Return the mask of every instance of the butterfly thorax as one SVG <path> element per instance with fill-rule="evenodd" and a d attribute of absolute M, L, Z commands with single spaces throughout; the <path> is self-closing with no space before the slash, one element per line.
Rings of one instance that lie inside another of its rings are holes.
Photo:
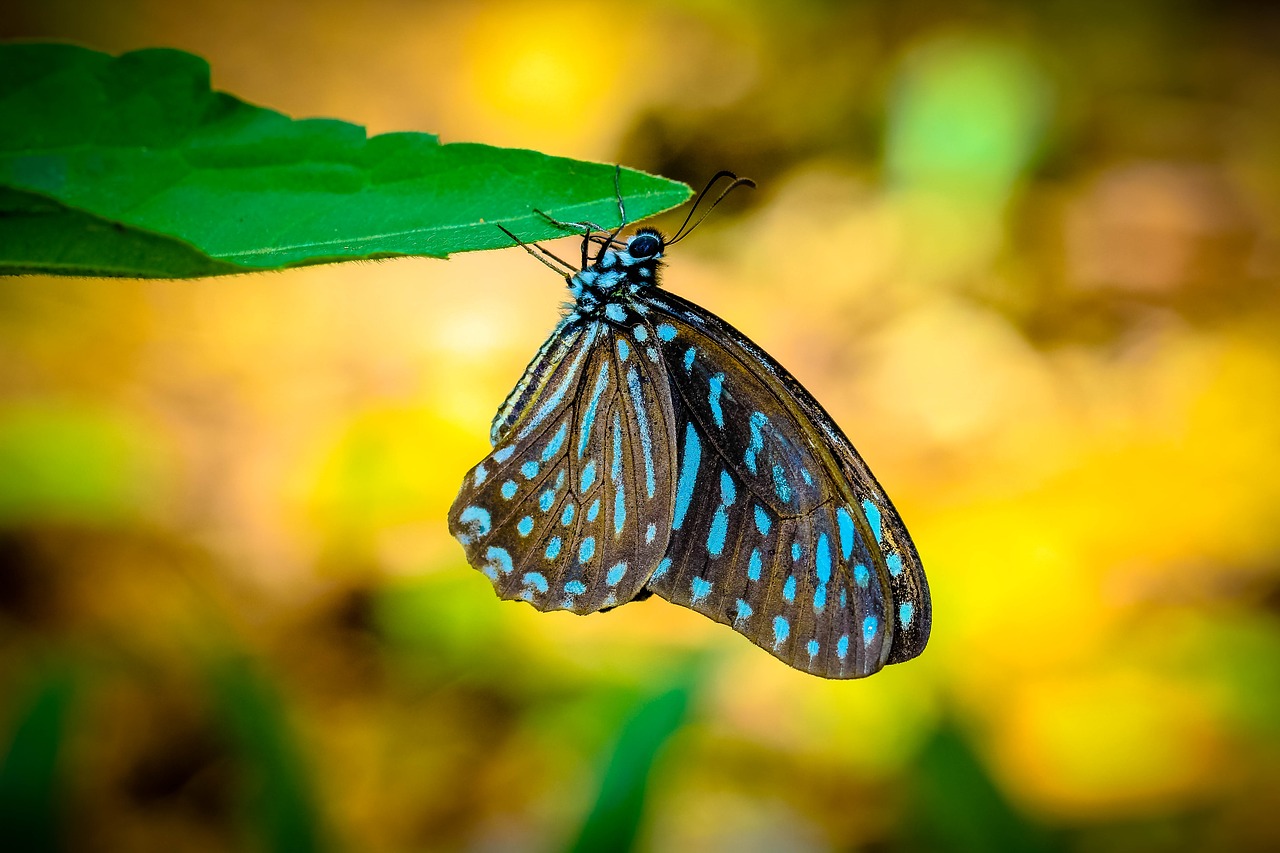
<path fill-rule="evenodd" d="M 574 311 L 581 317 L 592 318 L 606 313 L 610 305 L 626 302 L 640 289 L 657 286 L 658 271 L 663 257 L 663 239 L 659 233 L 651 229 L 641 229 L 627 241 L 626 248 L 620 250 L 606 249 L 586 268 L 567 278 L 568 286 L 575 299 Z"/>

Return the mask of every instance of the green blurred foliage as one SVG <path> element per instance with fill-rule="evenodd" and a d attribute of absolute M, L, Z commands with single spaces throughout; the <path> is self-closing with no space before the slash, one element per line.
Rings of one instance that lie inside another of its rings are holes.
<path fill-rule="evenodd" d="M 66 673 L 48 676 L 38 687 L 33 696 L 23 698 L 28 704 L 19 704 L 16 725 L 0 762 L 0 831 L 8 844 L 33 853 L 58 850 L 63 845 L 59 825 L 67 816 L 61 805 L 63 801 L 58 763 L 67 713 L 73 697 L 73 685 L 70 677 Z"/>
<path fill-rule="evenodd" d="M 485 452 L 490 417 L 554 322 L 563 282 L 518 251 L 183 282 L 0 280 L 0 728 L 8 757 L 0 780 L 40 801 L 23 815 L 57 815 L 66 847 L 126 849 L 554 850 L 574 844 L 656 850 L 1270 850 L 1280 846 L 1280 340 L 1280 124 L 1276 17 L 1254 8 L 1157 3 L 645 4 L 618 20 L 587 3 L 375 4 L 357 16 L 339 2 L 272 7 L 225 0 L 172 13 L 159 5 L 21 4 L 4 34 L 78 40 L 112 53 L 163 43 L 208 57 L 218 87 L 291 115 L 336 115 L 381 133 L 408 129 L 631 166 L 697 183 L 721 167 L 759 179 L 674 250 L 664 282 L 748 332 L 800 378 L 850 434 L 900 508 L 920 548 L 935 595 L 935 636 L 920 659 L 857 683 L 826 683 L 786 669 L 725 628 L 654 599 L 583 619 L 499 601 L 446 533 L 444 516 L 462 474 Z M 42 661 L 73 661 L 74 704 L 42 685 Z"/>
<path fill-rule="evenodd" d="M 1032 59 L 1006 40 L 995 38 L 985 41 L 967 36 L 931 42 L 906 57 L 893 91 L 886 140 L 886 167 L 892 186 L 939 194 L 957 200 L 1000 205 L 1005 201 L 1035 154 L 1049 110 L 1049 85 Z"/>
<path fill-rule="evenodd" d="M 248 662 L 241 660 L 222 660 L 209 667 L 209 683 L 213 697 L 213 711 L 226 727 L 252 777 L 244 798 L 265 850 L 305 853 L 326 849 L 326 827 L 313 802 L 313 797 L 304 762 L 297 754 L 281 703 Z"/>
<path fill-rule="evenodd" d="M 659 752 L 683 724 L 693 685 L 688 683 L 675 686 L 640 703 L 622 726 L 602 779 L 596 801 L 577 838 L 568 849 L 577 853 L 592 853 L 596 851 L 628 851 L 633 849 L 642 820 L 651 770 Z"/>
<path fill-rule="evenodd" d="M 120 520 L 136 514 L 139 504 L 160 490 L 158 462 L 137 429 L 116 413 L 90 407 L 41 402 L 0 406 L 0 524 L 12 525 L 35 521 L 56 520 L 89 523 Z"/>

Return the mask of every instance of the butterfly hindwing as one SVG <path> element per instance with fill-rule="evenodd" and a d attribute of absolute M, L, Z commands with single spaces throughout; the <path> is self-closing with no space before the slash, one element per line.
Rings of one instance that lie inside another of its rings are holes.
<path fill-rule="evenodd" d="M 725 322 L 663 290 L 645 298 L 671 379 L 677 438 L 677 499 L 669 567 L 649 584 L 653 592 L 730 625 L 794 667 L 828 677 L 847 678 L 871 674 L 888 662 L 915 656 L 927 640 L 929 617 L 928 595 L 913 547 L 892 507 L 851 446 L 818 405 L 781 367 Z"/>
<path fill-rule="evenodd" d="M 667 427 L 669 402 L 661 364 L 638 359 L 626 325 L 601 320 L 560 327 L 535 358 L 494 421 L 495 450 L 469 474 L 450 514 L 451 531 L 465 544 L 469 560 L 489 577 L 501 598 L 526 600 L 542 610 L 566 609 L 583 614 L 630 601 L 640 591 L 666 547 L 670 529 L 670 460 L 675 457 Z"/>

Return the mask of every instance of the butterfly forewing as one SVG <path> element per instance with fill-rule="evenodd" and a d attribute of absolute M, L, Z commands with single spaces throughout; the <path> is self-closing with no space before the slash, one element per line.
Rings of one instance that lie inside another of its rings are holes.
<path fill-rule="evenodd" d="M 601 321 L 561 327 L 531 364 L 495 421 L 495 450 L 469 474 L 450 514 L 451 531 L 465 544 L 469 560 L 489 577 L 501 598 L 526 600 L 543 610 L 565 609 L 584 614 L 632 600 L 643 586 L 665 550 L 670 532 L 672 448 L 663 364 L 638 360 L 628 325 Z M 567 349 L 554 339 L 558 335 L 571 343 Z"/>
<path fill-rule="evenodd" d="M 929 607 L 919 563 L 892 506 L 829 417 L 786 372 L 737 331 L 702 310 L 661 290 L 644 295 L 672 382 L 677 438 L 677 499 L 669 567 L 649 584 L 655 593 L 726 623 L 795 667 L 829 677 L 857 677 L 875 672 L 888 661 L 915 656 L 927 638 Z"/>

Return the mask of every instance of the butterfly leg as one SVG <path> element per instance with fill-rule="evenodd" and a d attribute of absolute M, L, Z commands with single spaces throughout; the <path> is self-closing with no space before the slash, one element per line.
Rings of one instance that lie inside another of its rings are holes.
<path fill-rule="evenodd" d="M 589 221 L 576 222 L 570 221 L 562 221 L 539 209 L 534 208 L 534 212 L 542 217 L 557 227 L 568 230 L 605 232 L 608 231 L 604 227 Z"/>
<path fill-rule="evenodd" d="M 623 199 L 620 189 L 620 178 L 621 168 L 619 163 L 615 168 L 614 182 L 615 186 L 615 193 L 618 204 L 620 221 L 619 226 L 609 234 L 608 243 L 612 244 L 628 222 Z"/>
<path fill-rule="evenodd" d="M 539 245 L 525 243 L 500 224 L 495 224 L 499 229 L 533 257 L 540 262 L 562 275 L 567 275 L 573 272 L 573 267 L 565 261 Z M 544 258 L 544 255 L 561 264 L 566 270 L 558 268 Z"/>

